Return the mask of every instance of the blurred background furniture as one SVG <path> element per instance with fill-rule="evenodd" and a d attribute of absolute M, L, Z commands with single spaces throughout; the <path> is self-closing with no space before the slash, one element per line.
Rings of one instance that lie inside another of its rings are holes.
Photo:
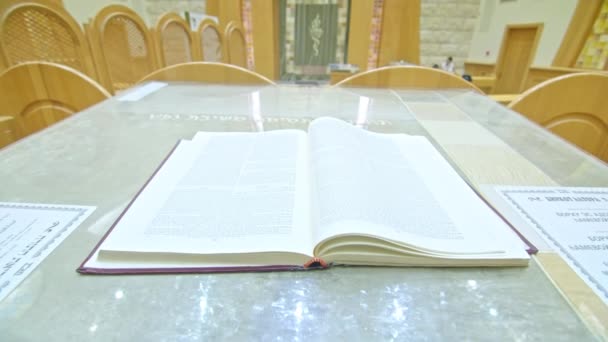
<path fill-rule="evenodd" d="M 544 82 L 526 91 L 517 99 L 510 103 L 509 107 L 549 130 L 608 163 L 608 75 L 589 73 L 577 73 L 558 77 Z"/>
<path fill-rule="evenodd" d="M 27 62 L 12 67 L 0 74 L 0 93 L 4 97 L 0 104 L 0 115 L 3 119 L 4 135 L 10 137 L 17 138 L 36 132 L 111 96 L 107 91 L 92 79 L 80 72 L 64 65 L 45 62 Z"/>

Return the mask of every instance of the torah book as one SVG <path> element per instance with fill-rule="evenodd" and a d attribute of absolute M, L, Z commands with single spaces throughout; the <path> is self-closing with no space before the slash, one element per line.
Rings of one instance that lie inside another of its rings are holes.
<path fill-rule="evenodd" d="M 374 133 L 333 118 L 318 118 L 311 123 L 307 132 L 296 130 L 281 130 L 251 133 L 223 133 L 199 132 L 192 140 L 180 142 L 122 214 L 78 270 L 82 273 L 102 274 L 214 272 L 305 269 L 310 266 L 350 265 L 403 266 L 525 266 L 529 259 L 525 245 L 509 225 L 474 192 L 425 137 Z"/>

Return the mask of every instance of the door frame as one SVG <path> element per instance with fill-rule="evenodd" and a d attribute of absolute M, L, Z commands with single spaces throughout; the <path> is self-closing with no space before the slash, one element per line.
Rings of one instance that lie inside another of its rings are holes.
<path fill-rule="evenodd" d="M 506 50 L 509 40 L 511 30 L 518 29 L 536 29 L 536 33 L 532 44 L 530 56 L 525 70 L 518 88 L 518 92 L 521 93 L 524 87 L 528 75 L 529 69 L 535 57 L 542 32 L 544 28 L 544 23 L 537 23 L 511 24 L 505 26 L 500 51 L 496 64 L 495 74 L 497 83 L 504 69 Z"/>

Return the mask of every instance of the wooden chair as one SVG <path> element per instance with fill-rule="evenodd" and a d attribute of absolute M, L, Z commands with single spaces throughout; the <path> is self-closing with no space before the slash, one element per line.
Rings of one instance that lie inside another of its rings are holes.
<path fill-rule="evenodd" d="M 495 101 L 505 106 L 506 106 L 513 101 L 518 98 L 519 98 L 520 94 L 489 94 L 491 95 L 486 95 Z"/>
<path fill-rule="evenodd" d="M 198 25 L 197 32 L 200 54 L 202 61 L 209 62 L 223 62 L 223 57 L 222 51 L 223 45 L 223 38 L 219 28 L 213 20 L 209 19 L 205 19 Z"/>
<path fill-rule="evenodd" d="M 168 66 L 177 64 L 190 62 L 198 58 L 198 48 L 196 47 L 194 35 L 191 31 L 187 22 L 176 13 L 167 13 L 160 17 L 156 25 L 155 31 L 156 45 L 158 48 L 159 65 L 164 66 Z"/>
<path fill-rule="evenodd" d="M 472 76 L 472 83 L 486 94 L 491 94 L 493 93 L 493 89 L 496 82 L 496 77 L 494 76 Z"/>
<path fill-rule="evenodd" d="M 562 76 L 544 82 L 528 90 L 510 104 L 509 108 L 520 113 L 528 118 L 581 148 L 603 160 L 608 162 L 608 75 L 593 73 L 581 73 Z"/>
<path fill-rule="evenodd" d="M 531 66 L 528 71 L 527 76 L 525 83 L 524 90 L 529 89 L 545 81 L 549 80 L 553 78 L 570 74 L 579 73 L 603 73 L 608 74 L 606 72 L 599 70 L 585 69 L 569 68 L 549 66 L 542 67 L 536 66 Z"/>
<path fill-rule="evenodd" d="M 13 139 L 33 133 L 107 98 L 112 96 L 96 82 L 82 73 L 78 71 L 63 65 L 45 62 L 26 62 L 8 69 L 0 75 L 0 92 L 3 96 L 3 101 L 0 101 L 0 117 L 4 117 L 3 123 L 10 124 L 9 134 L 6 133 L 6 124 L 4 136 L 11 135 Z"/>
<path fill-rule="evenodd" d="M 134 11 L 125 6 L 119 5 L 110 5 L 99 11 L 91 23 L 87 32 L 90 38 L 94 58 L 100 72 L 100 83 L 112 92 L 125 89 L 136 83 L 141 78 L 157 69 L 155 49 L 151 34 L 144 22 Z"/>
<path fill-rule="evenodd" d="M 17 121 L 14 117 L 10 116 L 0 116 L 0 148 L 10 144 L 13 142 L 18 140 L 21 136 L 21 132 L 17 123 Z"/>
<path fill-rule="evenodd" d="M 465 73 L 470 75 L 474 78 L 476 76 L 494 76 L 495 63 L 492 63 L 476 61 L 466 60 L 464 63 L 464 67 Z"/>
<path fill-rule="evenodd" d="M 269 79 L 259 74 L 237 66 L 227 64 L 210 62 L 193 62 L 170 66 L 159 70 L 143 78 L 140 82 L 153 81 L 151 80 L 162 81 L 179 81 L 200 82 L 224 84 L 269 84 L 274 85 L 275 83 Z"/>
<path fill-rule="evenodd" d="M 246 42 L 243 29 L 240 25 L 233 21 L 230 21 L 226 27 L 224 36 L 225 40 L 225 51 L 226 57 L 225 59 L 227 63 L 245 68 L 247 67 Z"/>
<path fill-rule="evenodd" d="M 22 63 L 32 61 L 45 61 L 65 65 L 82 72 L 93 78 L 97 77 L 87 42 L 79 25 L 63 8 L 51 2 L 3 0 L 0 8 L 0 64 L 9 67 Z"/>
<path fill-rule="evenodd" d="M 446 72 L 442 70 L 417 66 L 389 66 L 379 68 L 356 74 L 341 81 L 334 85 L 344 87 L 363 87 L 386 88 L 417 88 L 422 89 L 455 88 L 462 88 L 474 90 L 481 93 L 481 91 L 473 84 L 451 73 Z"/>
<path fill-rule="evenodd" d="M 0 73 L 1 73 L 8 68 L 6 66 L 2 56 L 4 55 L 3 51 L 2 50 L 1 43 L 0 45 Z"/>

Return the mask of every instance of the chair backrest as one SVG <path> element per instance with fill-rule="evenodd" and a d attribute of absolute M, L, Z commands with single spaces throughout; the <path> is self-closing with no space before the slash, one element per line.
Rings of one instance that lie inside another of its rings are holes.
<path fill-rule="evenodd" d="M 222 51 L 223 47 L 223 38 L 220 30 L 217 24 L 212 19 L 204 19 L 199 25 L 197 29 L 199 45 L 200 47 L 202 61 L 209 62 L 223 62 L 223 57 Z"/>
<path fill-rule="evenodd" d="M 22 136 L 21 131 L 17 122 L 16 118 L 9 116 L 0 116 L 0 148 L 10 144 L 11 143 L 18 140 Z"/>
<path fill-rule="evenodd" d="M 521 96 L 510 103 L 509 108 L 520 113 L 526 117 L 601 159 L 608 162 L 608 75 L 593 73 L 580 73 L 561 76 L 544 82 L 524 92 Z"/>
<path fill-rule="evenodd" d="M 161 81 L 178 81 L 199 82 L 223 84 L 275 84 L 273 81 L 259 74 L 237 66 L 227 64 L 211 62 L 193 62 L 170 66 L 156 71 L 142 79 L 140 82 L 150 81 L 154 80 Z"/>
<path fill-rule="evenodd" d="M 226 56 L 225 61 L 230 64 L 242 67 L 247 67 L 246 44 L 243 28 L 237 22 L 232 21 L 228 23 L 225 29 L 225 33 L 224 35 Z"/>
<path fill-rule="evenodd" d="M 27 62 L 11 67 L 0 75 L 0 94 L 3 94 L 3 101 L 0 101 L 0 117 L 11 117 L 15 120 L 14 125 L 18 127 L 19 135 L 29 135 L 111 96 L 108 92 L 92 79 L 78 71 L 63 65 L 45 62 Z"/>
<path fill-rule="evenodd" d="M 160 17 L 156 25 L 155 34 L 158 50 L 159 61 L 161 66 L 167 66 L 194 61 L 196 54 L 195 40 L 194 35 L 191 31 L 187 22 L 176 13 L 167 13 Z"/>
<path fill-rule="evenodd" d="M 97 78 L 87 42 L 78 23 L 61 7 L 49 2 L 3 0 L 0 6 L 0 53 L 1 65 L 8 67 L 31 61 L 45 61 L 65 65 L 82 72 L 92 77 Z"/>
<path fill-rule="evenodd" d="M 100 69 L 105 70 L 100 76 L 101 83 L 111 91 L 121 90 L 129 87 L 146 75 L 157 69 L 156 56 L 152 36 L 144 22 L 134 11 L 125 6 L 119 5 L 110 5 L 99 11 L 91 23 L 90 28 L 93 54 Z"/>
<path fill-rule="evenodd" d="M 337 83 L 335 86 L 389 88 L 416 88 L 420 89 L 459 88 L 471 89 L 482 93 L 475 85 L 453 74 L 438 69 L 416 66 L 389 66 L 379 68 L 356 74 Z"/>
<path fill-rule="evenodd" d="M 0 43 L 0 73 L 4 71 L 7 67 L 5 63 L 4 58 L 3 59 L 4 54 L 2 50 L 2 46 Z"/>

